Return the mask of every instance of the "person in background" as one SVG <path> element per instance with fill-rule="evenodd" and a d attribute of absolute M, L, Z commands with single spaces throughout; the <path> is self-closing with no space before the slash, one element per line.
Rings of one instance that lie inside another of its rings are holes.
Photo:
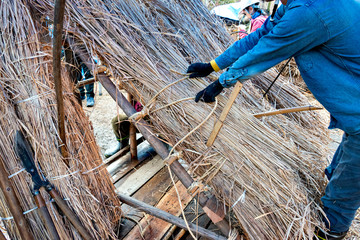
<path fill-rule="evenodd" d="M 123 113 L 113 118 L 111 122 L 113 131 L 116 138 L 116 143 L 105 151 L 105 158 L 107 158 L 115 154 L 123 148 L 129 145 L 129 139 L 130 123 L 126 114 Z M 143 107 L 140 102 L 135 101 L 134 100 L 133 105 L 136 111 L 139 112 L 143 109 Z"/>
<path fill-rule="evenodd" d="M 360 38 L 360 29 L 358 25 L 360 21 L 360 0 L 281 0 L 282 4 L 277 10 L 273 19 L 267 18 L 263 26 L 244 38 L 237 41 L 218 57 L 208 63 L 194 63 L 189 66 L 187 73 L 191 73 L 190 77 L 205 77 L 214 71 L 227 70 L 221 74 L 219 78 L 196 95 L 195 101 L 213 102 L 223 89 L 231 87 L 239 81 L 243 82 L 263 72 L 288 58 L 294 57 L 304 80 L 310 90 L 317 99 L 330 113 L 331 119 L 329 129 L 338 128 L 344 130 L 344 135 L 330 165 L 324 170 L 329 181 L 324 195 L 321 199 L 323 204 L 325 229 L 315 228 L 315 239 L 324 239 L 331 240 L 344 239 L 360 206 L 360 50 L 359 46 Z"/>
<path fill-rule="evenodd" d="M 248 6 L 241 12 L 240 19 L 240 23 L 244 25 L 245 25 L 245 29 L 240 29 L 239 34 L 239 39 L 241 39 L 248 35 L 248 34 L 253 32 L 255 31 L 262 26 L 268 16 L 264 13 L 260 7 L 259 2 L 258 3 L 252 4 Z"/>
<path fill-rule="evenodd" d="M 94 95 L 95 97 L 94 90 L 94 83 L 91 83 L 84 86 L 80 86 L 79 88 L 80 94 L 80 98 L 82 101 L 86 99 L 86 106 L 89 107 L 93 107 L 94 105 Z M 77 82 L 88 79 L 93 78 L 93 76 L 90 71 L 87 67 L 86 64 L 83 63 L 79 57 L 76 57 L 77 63 L 79 64 L 79 68 L 80 72 L 81 73 L 77 74 Z"/>

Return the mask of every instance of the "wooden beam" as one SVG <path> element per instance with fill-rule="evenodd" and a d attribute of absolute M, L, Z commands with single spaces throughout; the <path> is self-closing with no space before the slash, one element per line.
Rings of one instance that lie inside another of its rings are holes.
<path fill-rule="evenodd" d="M 53 44 L 53 75 L 55 84 L 55 88 L 57 104 L 58 128 L 61 141 L 60 146 L 61 152 L 66 164 L 69 164 L 67 159 L 68 155 L 66 147 L 65 119 L 62 87 L 61 74 L 61 60 L 62 38 L 62 33 L 64 16 L 65 6 L 65 0 L 56 0 L 54 10 L 54 28 L 53 35 L 54 33 Z"/>
<path fill-rule="evenodd" d="M 121 201 L 127 204 L 158 218 L 159 218 L 169 223 L 171 223 L 169 227 L 173 224 L 184 229 L 188 229 L 186 224 L 184 220 L 173 215 L 169 213 L 152 206 L 144 203 L 128 196 L 120 194 L 118 194 L 120 201 Z M 188 221 L 188 225 L 191 231 L 207 238 L 212 239 L 226 240 L 227 238 L 224 237 L 207 230 L 192 223 Z M 173 204 L 169 204 L 170 199 L 162 199 L 162 201 L 166 202 L 167 206 L 173 207 Z M 132 231 L 133 233 L 127 238 L 132 239 L 136 239 L 136 233 Z M 157 226 L 160 224 L 151 220 L 152 226 Z M 175 193 L 173 201 L 178 201 Z M 185 189 L 183 188 L 182 194 L 187 194 Z M 177 212 L 179 209 L 177 206 Z M 151 226 L 148 226 L 150 230 Z M 151 230 L 147 231 L 151 233 Z M 152 237 L 147 239 L 153 239 Z M 145 222 L 146 224 L 146 219 Z"/>
<path fill-rule="evenodd" d="M 3 163 L 4 163 L 4 160 L 0 157 L 1 160 L 0 165 L 0 187 L 4 195 L 6 203 L 13 217 L 19 233 L 21 237 L 21 239 L 26 240 L 32 240 L 34 239 L 31 232 L 30 228 L 27 222 L 24 217 L 22 209 L 20 203 L 8 178 L 8 174 Z"/>
<path fill-rule="evenodd" d="M 232 106 L 242 87 L 242 84 L 239 80 L 234 87 L 228 100 L 219 118 L 215 124 L 212 132 L 211 133 L 209 138 L 206 144 L 208 147 L 212 146 L 219 132 L 222 127 L 225 120 Z"/>

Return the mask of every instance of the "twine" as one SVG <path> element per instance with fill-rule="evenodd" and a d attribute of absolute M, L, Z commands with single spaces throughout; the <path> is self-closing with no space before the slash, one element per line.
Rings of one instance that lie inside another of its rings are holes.
<path fill-rule="evenodd" d="M 155 100 L 160 94 L 168 88 L 180 82 L 189 78 L 190 77 L 186 76 L 174 82 L 169 84 L 159 91 L 148 103 L 145 107 L 149 108 L 149 107 Z"/>
<path fill-rule="evenodd" d="M 142 110 L 142 111 L 134 113 L 134 114 L 129 117 L 130 120 L 134 121 L 138 121 L 138 120 L 143 118 L 148 115 L 149 115 L 149 109 L 145 106 Z"/>
<path fill-rule="evenodd" d="M 8 176 L 8 180 L 9 179 L 13 177 L 26 170 L 27 169 L 23 168 L 22 169 Z"/>
<path fill-rule="evenodd" d="M 161 107 L 156 109 L 150 112 L 153 113 L 155 112 L 163 109 L 176 104 L 183 101 L 186 101 L 195 99 L 194 97 L 190 97 L 188 98 L 184 98 L 173 102 Z"/>
<path fill-rule="evenodd" d="M 171 155 L 177 146 L 181 143 L 189 136 L 202 126 L 211 116 L 215 111 L 217 107 L 218 103 L 218 99 L 216 97 L 215 99 L 215 103 L 214 107 L 207 117 L 197 126 L 187 134 L 180 140 L 174 145 L 169 154 L 169 156 Z"/>
<path fill-rule="evenodd" d="M 79 170 L 77 170 L 73 172 L 68 174 L 56 176 L 55 177 L 51 177 L 48 179 L 53 180 L 57 180 L 70 176 L 75 174 L 81 171 Z"/>
<path fill-rule="evenodd" d="M 35 207 L 24 212 L 23 211 L 23 215 L 25 215 L 32 212 L 33 211 L 38 209 L 37 205 L 36 207 Z M 10 216 L 12 217 L 5 217 L 7 218 L 0 217 L 1 220 L 11 220 L 15 217 Z M 54 202 L 54 199 L 50 200 L 52 201 L 48 201 L 44 204 L 47 204 L 51 202 Z M 65 201 L 69 201 L 69 199 L 67 198 L 62 199 Z"/>
<path fill-rule="evenodd" d="M 240 196 L 237 201 L 234 201 L 236 202 L 232 205 L 231 209 L 232 207 L 233 209 L 238 202 L 243 203 L 245 203 L 246 192 L 246 188 L 244 191 Z"/>
<path fill-rule="evenodd" d="M 48 90 L 50 91 L 44 92 L 44 93 L 32 96 L 26 99 L 15 102 L 15 104 L 17 104 L 33 100 L 37 99 L 43 96 L 50 95 L 48 94 L 52 93 L 52 90 Z"/>
<path fill-rule="evenodd" d="M 97 166 L 92 169 L 88 170 L 84 172 L 81 173 L 83 174 L 87 174 L 107 164 L 103 162 L 102 164 L 101 162 L 101 164 Z"/>
<path fill-rule="evenodd" d="M 167 165 L 170 165 L 175 161 L 181 158 L 182 158 L 183 154 L 182 156 L 182 151 L 181 151 L 179 152 L 178 152 L 168 156 L 168 157 L 164 159 L 164 163 L 165 161 Z"/>

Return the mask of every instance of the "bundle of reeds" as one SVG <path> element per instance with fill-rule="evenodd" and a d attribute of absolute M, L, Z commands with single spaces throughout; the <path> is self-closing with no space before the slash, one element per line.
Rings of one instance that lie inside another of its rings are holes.
<path fill-rule="evenodd" d="M 0 110 L 1 114 L 0 123 L 0 164 L 5 166 L 16 194 L 20 201 L 19 212 L 29 212 L 24 215 L 29 225 L 34 239 L 51 239 L 39 216 L 31 191 L 33 185 L 30 175 L 25 171 L 18 171 L 23 169 L 23 165 L 14 151 L 14 138 L 16 131 L 22 129 L 33 149 L 35 163 L 41 172 L 57 189 L 94 239 L 115 239 L 114 228 L 121 216 L 120 203 L 115 194 L 113 185 L 107 172 L 101 165 L 102 160 L 88 119 L 73 95 L 69 77 L 64 72 L 63 77 L 67 140 L 68 159 L 64 159 L 59 151 L 59 138 L 57 128 L 57 116 L 55 94 L 52 72 L 52 57 L 46 46 L 37 23 L 33 21 L 31 10 L 25 1 L 5 1 L 0 2 L 1 17 L 0 22 L 0 47 L 1 51 L 0 64 Z M 43 194 L 52 218 L 61 239 L 81 239 L 79 234 L 65 217 L 58 213 L 53 202 L 49 202 L 49 194 Z M 5 219 L 4 223 L 11 239 L 21 239 L 12 219 Z M 3 196 L 1 196 L 0 216 L 4 218 L 11 217 L 13 213 L 9 212 Z"/>
<path fill-rule="evenodd" d="M 233 209 L 240 224 L 250 239 L 311 239 L 314 225 L 321 225 L 319 198 L 323 193 L 325 182 L 322 173 L 327 155 L 327 138 L 326 127 L 318 113 L 300 113 L 257 119 L 250 114 L 278 107 L 289 107 L 307 105 L 307 101 L 296 86 L 281 78 L 273 87 L 268 98 L 261 98 L 263 92 L 278 73 L 271 69 L 245 85 L 241 95 L 237 99 L 217 139 L 212 147 L 208 148 L 205 143 L 228 98 L 229 90 L 225 91 L 219 98 L 218 104 L 195 103 L 190 97 L 209 84 L 211 78 L 201 79 L 189 79 L 175 72 L 184 73 L 190 62 L 207 62 L 224 51 L 232 42 L 231 38 L 199 0 L 192 1 L 160 0 L 151 1 L 141 0 L 116 1 L 112 0 L 96 1 L 74 1 L 68 1 L 67 10 L 66 29 L 102 59 L 113 76 L 120 81 L 124 88 L 143 103 L 148 110 L 154 132 L 166 137 L 167 141 L 179 151 L 183 151 L 184 159 L 189 162 L 190 171 L 199 182 L 210 185 L 218 196 Z M 43 13 L 52 15 L 52 1 L 36 0 L 36 7 Z M 202 123 L 215 107 L 214 115 L 207 121 Z M 181 139 L 195 128 L 195 132 L 185 139 Z M 176 83 L 167 88 L 170 83 Z"/>

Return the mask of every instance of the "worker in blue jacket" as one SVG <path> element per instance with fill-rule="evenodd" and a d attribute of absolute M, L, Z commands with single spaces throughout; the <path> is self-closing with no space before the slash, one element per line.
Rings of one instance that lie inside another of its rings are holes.
<path fill-rule="evenodd" d="M 348 231 L 356 212 L 360 205 L 360 28 L 358 24 L 360 20 L 360 0 L 281 0 L 282 4 L 276 12 L 273 21 L 268 18 L 260 29 L 244 38 L 237 41 L 222 54 L 209 63 L 195 63 L 190 65 L 188 69 L 191 77 L 204 77 L 215 71 L 228 68 L 218 79 L 196 95 L 195 101 L 213 102 L 218 94 L 225 88 L 231 87 L 238 81 L 243 82 L 258 74 L 263 72 L 286 59 L 294 56 L 304 81 L 317 99 L 331 114 L 330 128 L 339 128 L 345 132 L 341 143 L 337 150 L 331 163 L 325 171 L 329 180 L 325 194 L 322 198 L 323 208 L 326 215 L 324 221 L 329 230 L 327 232 L 317 231 L 318 239 L 343 239 Z"/>

